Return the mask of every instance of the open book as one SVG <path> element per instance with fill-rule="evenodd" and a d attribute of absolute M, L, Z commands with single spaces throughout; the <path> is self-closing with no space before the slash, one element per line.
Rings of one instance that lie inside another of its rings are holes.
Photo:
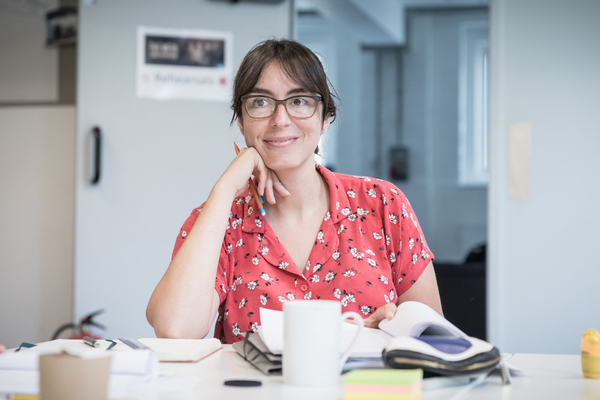
<path fill-rule="evenodd" d="M 212 338 L 208 339 L 170 339 L 148 338 L 143 338 L 138 340 L 155 352 L 160 362 L 196 362 L 214 353 L 222 348 L 221 342 L 217 339 Z"/>
<path fill-rule="evenodd" d="M 465 339 L 469 337 L 450 322 L 435 311 L 423 303 L 412 301 L 408 301 L 399 305 L 393 320 L 382 320 L 379 324 L 379 329 L 394 337 L 407 336 L 418 337 L 425 333 L 431 336 L 453 336 Z"/>
<path fill-rule="evenodd" d="M 422 335 L 451 336 L 467 340 L 469 339 L 463 332 L 428 306 L 418 302 L 409 301 L 401 304 L 392 320 L 383 320 L 379 325 L 380 329 L 364 328 L 361 333 L 353 350 L 350 355 L 351 358 L 381 358 L 383 350 L 394 337 L 405 336 L 418 337 Z M 281 354 L 283 347 L 283 329 L 284 323 L 283 312 L 260 308 L 261 326 L 257 329 L 261 339 L 273 354 Z M 350 323 L 342 323 L 340 350 L 342 351 L 348 348 L 357 327 Z"/>

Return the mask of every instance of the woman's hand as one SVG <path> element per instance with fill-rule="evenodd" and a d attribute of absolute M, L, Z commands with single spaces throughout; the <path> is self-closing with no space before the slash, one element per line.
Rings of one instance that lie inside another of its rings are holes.
<path fill-rule="evenodd" d="M 6 349 L 4 345 L 0 344 L 0 353 L 3 353 Z"/>
<path fill-rule="evenodd" d="M 398 304 L 388 303 L 377 309 L 374 313 L 364 320 L 364 327 L 378 328 L 379 322 L 385 319 L 391 320 L 395 315 L 398 305 L 406 301 L 415 301 L 424 303 L 443 316 L 438 289 L 432 262 L 430 262 L 417 281 L 408 290 L 398 297 Z"/>
<path fill-rule="evenodd" d="M 372 315 L 363 320 L 365 328 L 366 327 L 379 329 L 379 323 L 385 319 L 392 320 L 397 310 L 397 306 L 393 303 L 388 303 L 383 306 L 378 308 Z"/>
<path fill-rule="evenodd" d="M 275 195 L 285 197 L 290 195 L 278 178 L 275 172 L 267 167 L 259 153 L 252 147 L 242 149 L 223 174 L 220 181 L 225 180 L 235 188 L 235 197 L 240 196 L 248 188 L 248 180 L 253 174 L 257 179 L 257 191 L 267 201 L 272 204 L 276 203 Z"/>

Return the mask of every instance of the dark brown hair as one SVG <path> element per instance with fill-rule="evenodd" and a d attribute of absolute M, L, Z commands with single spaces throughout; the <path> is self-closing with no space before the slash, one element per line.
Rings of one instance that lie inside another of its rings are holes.
<path fill-rule="evenodd" d="M 336 111 L 335 99 L 339 99 L 328 79 L 319 58 L 307 47 L 295 41 L 287 39 L 271 39 L 260 43 L 250 50 L 243 60 L 238 70 L 234 83 L 234 89 L 231 107 L 233 111 L 232 123 L 237 119 L 242 117 L 242 104 L 241 97 L 251 92 L 254 88 L 265 66 L 273 61 L 278 62 L 286 76 L 294 82 L 311 93 L 315 93 L 323 97 L 323 120 L 330 117 L 330 122 L 335 121 Z"/>

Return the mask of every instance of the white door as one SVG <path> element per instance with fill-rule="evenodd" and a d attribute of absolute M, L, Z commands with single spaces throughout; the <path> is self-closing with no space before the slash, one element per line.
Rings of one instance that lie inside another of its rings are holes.
<path fill-rule="evenodd" d="M 187 0 L 168 1 L 158 0 L 131 1 L 99 0 L 90 5 L 81 4 L 80 12 L 78 79 L 76 210 L 75 219 L 75 268 L 74 313 L 76 318 L 99 309 L 106 309 L 98 321 L 107 326 L 107 330 L 97 332 L 108 338 L 152 336 L 153 332 L 145 317 L 145 309 L 151 293 L 169 264 L 174 243 L 180 227 L 191 211 L 205 200 L 211 188 L 235 154 L 232 141 L 241 138 L 236 125 L 228 126 L 232 115 L 227 101 L 157 100 L 136 98 L 136 32 L 138 26 L 225 31 L 233 33 L 233 57 L 235 70 L 245 53 L 258 42 L 273 37 L 288 36 L 290 30 L 291 0 L 277 4 L 231 3 L 227 1 Z M 89 183 L 90 145 L 93 127 L 99 127 L 102 134 L 100 180 L 95 186 Z"/>

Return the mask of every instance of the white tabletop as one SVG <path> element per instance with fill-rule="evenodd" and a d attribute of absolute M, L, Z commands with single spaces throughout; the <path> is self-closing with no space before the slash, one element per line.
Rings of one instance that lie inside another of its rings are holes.
<path fill-rule="evenodd" d="M 491 400 L 500 399 L 522 400 L 529 399 L 600 399 L 600 380 L 585 379 L 582 374 L 580 356 L 574 355 L 520 354 L 515 354 L 508 362 L 512 365 L 522 370 L 524 374 L 512 377 L 512 386 L 503 386 L 499 376 L 492 376 L 487 379 L 484 384 L 464 395 L 461 399 L 487 399 Z M 461 388 L 449 388 L 423 393 L 422 399 L 427 400 L 448 399 Z"/>
<path fill-rule="evenodd" d="M 339 399 L 343 397 L 342 386 L 328 389 L 316 388 L 301 388 L 285 385 L 281 376 L 265 376 L 236 354 L 231 346 L 225 345 L 224 349 L 197 363 L 191 364 L 161 363 L 161 372 L 166 373 L 169 377 L 140 390 L 136 398 L 168 399 L 172 400 L 187 399 L 217 399 L 242 398 L 246 400 L 258 399 L 262 400 L 277 399 L 291 400 L 296 399 Z M 600 380 L 584 379 L 581 372 L 580 357 L 575 355 L 552 355 L 516 354 L 508 362 L 524 371 L 524 376 L 514 376 L 512 386 L 502 386 L 499 376 L 491 376 L 480 386 L 465 394 L 460 399 L 596 399 L 600 399 Z M 449 399 L 464 387 L 457 386 L 447 388 L 425 391 L 421 394 L 423 400 Z M 263 382 L 261 387 L 243 388 L 224 386 L 223 381 L 233 379 L 256 380 Z"/>

